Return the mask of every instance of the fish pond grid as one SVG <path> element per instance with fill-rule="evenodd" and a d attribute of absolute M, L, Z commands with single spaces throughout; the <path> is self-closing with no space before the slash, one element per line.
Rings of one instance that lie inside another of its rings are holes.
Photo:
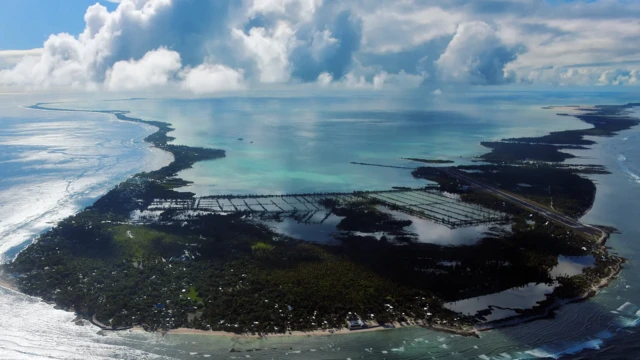
<path fill-rule="evenodd" d="M 342 203 L 347 203 L 357 201 L 373 201 L 378 204 L 414 216 L 435 222 L 453 228 L 483 224 L 504 222 L 508 219 L 506 214 L 488 209 L 477 205 L 464 202 L 453 196 L 448 196 L 440 191 L 429 189 L 399 189 L 382 191 L 360 191 L 348 193 L 319 193 L 268 195 L 220 195 L 200 197 L 189 199 L 155 199 L 147 209 L 151 211 L 166 210 L 182 210 L 201 211 L 215 213 L 232 213 L 236 212 L 257 213 L 271 213 L 294 214 L 302 222 L 310 221 L 317 212 L 327 212 L 326 220 L 330 212 L 321 204 L 328 200 L 336 200 Z"/>

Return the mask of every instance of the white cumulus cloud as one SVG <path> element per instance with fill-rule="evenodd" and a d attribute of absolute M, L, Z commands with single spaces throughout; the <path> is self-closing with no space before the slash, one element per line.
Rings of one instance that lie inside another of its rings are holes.
<path fill-rule="evenodd" d="M 495 30 L 485 22 L 470 22 L 458 25 L 456 33 L 445 50 L 436 62 L 439 73 L 443 80 L 458 83 L 467 83 L 479 85 L 488 85 L 505 83 L 511 80 L 505 70 L 505 66 L 518 57 L 516 48 L 507 47 L 497 35 Z"/>
<path fill-rule="evenodd" d="M 360 70 L 347 73 L 344 78 L 335 80 L 331 74 L 325 72 L 320 74 L 315 82 L 323 88 L 331 87 L 345 89 L 370 90 L 395 89 L 414 89 L 419 87 L 425 79 L 425 75 L 408 74 L 404 72 L 394 73 L 388 73 L 384 71 L 376 73 L 370 74 L 370 69 L 358 69 Z"/>
<path fill-rule="evenodd" d="M 35 48 L 37 49 L 21 50 L 0 50 L 0 70 L 13 68 L 24 59 L 29 57 L 36 58 L 40 56 L 42 52 L 42 48 Z"/>
<path fill-rule="evenodd" d="M 243 71 L 233 69 L 224 65 L 204 63 L 194 68 L 186 69 L 181 75 L 183 79 L 182 84 L 182 88 L 196 94 L 207 94 L 224 91 L 234 91 L 241 90 L 245 88 Z"/>
<path fill-rule="evenodd" d="M 599 84 L 604 85 L 634 85 L 640 83 L 640 70 L 636 69 L 629 70 L 623 69 L 618 69 L 614 70 L 607 70 L 602 73 L 599 79 Z"/>
<path fill-rule="evenodd" d="M 147 26 L 158 13 L 171 5 L 171 0 L 152 0 L 144 1 L 123 0 L 114 12 L 109 12 L 103 5 L 96 4 L 89 7 L 85 15 L 86 29 L 76 37 L 67 33 L 52 35 L 45 41 L 41 54 L 36 57 L 26 57 L 13 68 L 0 72 L 0 85 L 13 85 L 31 88 L 69 87 L 74 88 L 95 88 L 97 83 L 102 82 L 108 68 L 117 61 L 131 58 L 130 54 L 122 51 L 122 45 L 144 33 Z"/>
<path fill-rule="evenodd" d="M 262 27 L 255 27 L 250 30 L 248 34 L 238 29 L 233 29 L 233 35 L 240 43 L 246 56 L 254 60 L 259 72 L 259 78 L 262 83 L 274 83 L 285 82 L 289 80 L 291 69 L 291 65 L 289 57 L 296 44 L 294 35 L 294 31 L 288 23 L 284 21 L 280 21 L 273 29 L 269 30 Z"/>
<path fill-rule="evenodd" d="M 326 87 L 330 85 L 331 84 L 333 80 L 333 76 L 330 73 L 324 72 L 320 74 L 317 79 L 317 83 L 322 87 Z"/>
<path fill-rule="evenodd" d="M 640 65 L 640 2 L 616 0 L 575 1 L 519 0 L 478 1 L 474 0 L 404 0 L 400 1 L 326 0 L 111 0 L 118 5 L 111 11 L 98 3 L 87 8 L 84 16 L 85 28 L 80 34 L 51 34 L 38 50 L 0 50 L 0 88 L 53 91 L 57 89 L 127 91 L 152 91 L 164 87 L 202 94 L 220 91 L 305 84 L 321 88 L 383 89 L 423 87 L 425 92 L 457 86 L 507 85 L 511 83 L 565 85 L 637 85 Z"/>
<path fill-rule="evenodd" d="M 179 53 L 163 48 L 147 52 L 140 60 L 117 61 L 112 68 L 107 71 L 104 84 L 107 89 L 111 91 L 132 91 L 150 89 L 148 88 L 166 85 L 172 77 L 182 66 Z"/>

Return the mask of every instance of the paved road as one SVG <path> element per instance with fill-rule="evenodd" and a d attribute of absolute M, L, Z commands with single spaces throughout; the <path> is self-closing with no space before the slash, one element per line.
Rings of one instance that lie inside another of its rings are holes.
<path fill-rule="evenodd" d="M 453 177 L 466 182 L 476 188 L 482 189 L 531 211 L 535 212 L 549 219 L 560 223 L 572 228 L 597 237 L 605 236 L 606 234 L 602 229 L 586 224 L 584 224 L 568 216 L 548 209 L 530 200 L 517 197 L 492 186 L 472 178 L 460 171 L 454 168 L 442 168 L 444 172 Z"/>

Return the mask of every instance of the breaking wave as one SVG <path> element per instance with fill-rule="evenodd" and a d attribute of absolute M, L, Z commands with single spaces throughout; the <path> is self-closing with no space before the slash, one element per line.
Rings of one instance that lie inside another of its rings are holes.
<path fill-rule="evenodd" d="M 619 154 L 617 159 L 617 163 L 620 169 L 624 172 L 630 176 L 633 181 L 640 184 L 640 175 L 639 175 L 635 173 L 626 165 L 627 159 L 625 155 L 621 154 Z"/>
<path fill-rule="evenodd" d="M 141 140 L 154 129 L 117 121 L 104 115 L 84 114 L 80 117 L 62 113 L 51 114 L 22 109 L 15 118 L 3 118 L 0 135 L 0 262 L 11 261 L 17 254 L 31 243 L 36 235 L 49 228 L 62 219 L 89 205 L 113 186 L 135 173 L 160 167 L 170 161 L 170 155 L 150 147 Z M 118 334 L 98 334 L 99 328 L 83 322 L 74 323 L 74 313 L 56 309 L 36 298 L 0 287 L 0 359 L 101 359 L 105 358 L 142 359 L 160 358 L 152 353 L 136 349 L 143 348 L 153 334 L 144 334 L 124 337 Z"/>

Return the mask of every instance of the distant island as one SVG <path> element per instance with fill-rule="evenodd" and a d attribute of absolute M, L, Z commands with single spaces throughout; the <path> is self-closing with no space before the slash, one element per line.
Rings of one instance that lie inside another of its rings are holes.
<path fill-rule="evenodd" d="M 590 296 L 619 273 L 625 260 L 608 252 L 604 244 L 612 229 L 579 223 L 576 219 L 591 208 L 597 187 L 584 174 L 607 173 L 601 165 L 565 165 L 559 163 L 570 156 L 560 150 L 589 146 L 584 136 L 611 136 L 640 122 L 624 112 L 638 103 L 619 106 L 600 106 L 575 117 L 593 125 L 594 129 L 557 132 L 538 138 L 524 138 L 482 143 L 492 151 L 478 158 L 484 164 L 452 167 L 422 167 L 411 170 L 414 177 L 436 183 L 439 191 L 401 188 L 373 194 L 358 192 L 351 194 L 299 194 L 298 202 L 312 211 L 323 211 L 340 217 L 338 244 L 317 244 L 279 234 L 256 219 L 257 206 L 284 216 L 295 216 L 308 222 L 306 213 L 284 211 L 288 201 L 262 195 L 195 198 L 194 194 L 174 191 L 187 183 L 176 174 L 197 162 L 224 158 L 224 150 L 172 145 L 171 124 L 130 117 L 126 111 L 93 111 L 112 114 L 121 120 L 156 126 L 159 130 L 144 140 L 174 155 L 174 161 L 159 170 L 137 174 L 116 187 L 81 212 L 66 219 L 42 235 L 2 269 L 21 290 L 72 311 L 108 331 L 140 327 L 151 332 L 183 328 L 257 335 L 323 330 L 329 333 L 345 328 L 390 328 L 402 325 L 416 325 L 467 335 L 505 323 L 488 321 L 483 314 L 465 315 L 452 311 L 446 304 L 530 284 L 554 284 L 553 293 L 531 309 L 514 309 L 518 318 L 540 317 L 558 305 Z M 408 192 L 417 196 L 456 197 L 450 204 L 449 217 L 472 218 L 471 208 L 502 215 L 487 220 L 490 229 L 475 244 L 454 246 L 420 243 L 408 229 L 411 221 L 393 215 L 402 212 L 432 219 L 423 204 L 409 204 Z M 553 276 L 551 272 L 561 257 L 593 257 L 593 264 L 575 276 Z M 35 104 L 32 109 L 59 111 L 48 104 Z M 221 211 L 201 211 L 204 201 Z M 407 158 L 420 162 L 448 161 Z"/>
<path fill-rule="evenodd" d="M 408 160 L 412 161 L 425 163 L 432 164 L 447 164 L 454 163 L 454 161 L 450 160 L 430 159 L 410 158 L 401 158 L 404 160 Z"/>

